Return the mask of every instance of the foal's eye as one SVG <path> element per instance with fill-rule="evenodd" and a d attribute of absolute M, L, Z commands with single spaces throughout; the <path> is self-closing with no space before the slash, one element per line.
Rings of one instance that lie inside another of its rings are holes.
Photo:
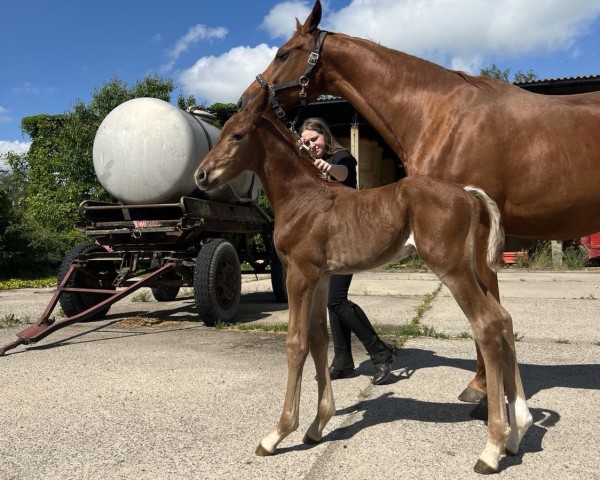
<path fill-rule="evenodd" d="M 235 133 L 233 134 L 232 134 L 231 138 L 233 141 L 238 142 L 242 140 L 243 138 L 243 134 L 239 133 Z"/>

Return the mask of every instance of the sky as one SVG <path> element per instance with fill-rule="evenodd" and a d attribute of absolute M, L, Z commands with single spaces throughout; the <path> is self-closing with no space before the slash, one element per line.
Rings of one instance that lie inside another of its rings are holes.
<path fill-rule="evenodd" d="M 10 150 L 19 153 L 28 151 L 30 139 L 21 132 L 21 118 L 41 114 L 59 114 L 69 111 L 77 101 L 90 102 L 93 92 L 115 77 L 131 86 L 151 73 L 172 79 L 176 87 L 171 97 L 194 95 L 198 103 L 236 102 L 243 91 L 271 61 L 276 51 L 293 33 L 297 18 L 304 22 L 313 5 L 313 0 L 159 0 L 0 0 L 0 155 Z M 495 64 L 502 70 L 509 68 L 512 72 L 533 70 L 540 79 L 559 78 L 600 74 L 600 0 L 322 0 L 324 10 L 321 28 L 365 38 L 451 68 L 477 74 L 481 68 Z"/>

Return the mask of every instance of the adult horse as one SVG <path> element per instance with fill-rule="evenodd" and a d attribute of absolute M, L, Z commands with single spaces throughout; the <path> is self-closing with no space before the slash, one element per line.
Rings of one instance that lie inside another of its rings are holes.
<path fill-rule="evenodd" d="M 450 70 L 426 61 L 363 39 L 319 30 L 321 6 L 317 0 L 304 25 L 297 21 L 297 30 L 288 42 L 281 46 L 269 68 L 242 94 L 241 105 L 265 86 L 271 93 L 273 105 L 284 118 L 284 109 L 316 99 L 321 94 L 327 93 L 340 96 L 349 101 L 379 133 L 400 158 L 408 175 L 424 175 L 460 184 L 473 184 L 482 188 L 496 201 L 502 213 L 505 230 L 508 235 L 552 240 L 577 238 L 600 228 L 600 92 L 565 96 L 546 96 L 527 92 L 509 83 Z M 477 374 L 458 398 L 477 403 L 485 394 L 485 372 L 481 355 L 477 349 Z M 479 273 L 487 288 L 499 299 L 497 274 L 484 267 Z M 485 255 L 484 250 L 478 252 L 480 266 Z"/>
<path fill-rule="evenodd" d="M 218 142 L 200 164 L 196 173 L 196 182 L 201 189 L 209 190 L 224 184 L 245 170 L 252 170 L 258 174 L 275 215 L 274 240 L 278 254 L 287 271 L 289 318 L 286 341 L 288 368 L 288 380 L 283 410 L 276 429 L 263 438 L 256 452 L 259 456 L 273 454 L 281 441 L 299 426 L 299 404 L 303 366 L 310 350 L 315 363 L 318 386 L 318 413 L 303 438 L 306 444 L 320 441 L 324 427 L 335 412 L 327 359 L 328 340 L 326 303 L 330 276 L 334 273 L 350 273 L 373 268 L 389 261 L 397 260 L 417 251 L 423 260 L 448 288 L 467 317 L 487 368 L 488 400 L 488 437 L 486 445 L 475 466 L 477 473 L 491 473 L 497 471 L 500 456 L 507 450 L 516 454 L 522 438 L 532 421 L 526 402 L 516 359 L 511 317 L 491 295 L 487 295 L 480 286 L 474 264 L 478 225 L 483 211 L 490 219 L 490 233 L 487 243 L 488 258 L 484 269 L 497 260 L 502 250 L 503 238 L 499 212 L 495 203 L 481 190 L 473 187 L 464 188 L 427 177 L 413 176 L 384 187 L 359 191 L 338 184 L 325 182 L 314 165 L 296 153 L 293 140 L 286 141 L 286 132 L 271 112 L 261 115 L 268 101 L 264 94 L 261 108 L 254 108 L 249 104 L 232 117 L 225 125 Z M 509 403 L 509 426 L 506 418 L 505 393 Z"/>

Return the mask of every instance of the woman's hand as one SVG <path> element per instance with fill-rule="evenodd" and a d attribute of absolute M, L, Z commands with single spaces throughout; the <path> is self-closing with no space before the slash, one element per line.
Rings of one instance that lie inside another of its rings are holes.
<path fill-rule="evenodd" d="M 339 181 L 343 181 L 347 178 L 348 174 L 348 170 L 346 166 L 342 165 L 333 165 L 322 159 L 315 159 L 314 164 L 318 170 L 324 173 L 328 174 L 332 176 Z"/>

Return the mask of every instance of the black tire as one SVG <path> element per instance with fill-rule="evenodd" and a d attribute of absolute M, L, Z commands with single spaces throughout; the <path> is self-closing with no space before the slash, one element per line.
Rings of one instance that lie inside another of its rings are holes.
<path fill-rule="evenodd" d="M 167 302 L 175 300 L 180 290 L 180 287 L 155 287 L 151 288 L 152 294 L 156 301 L 161 302 Z"/>
<path fill-rule="evenodd" d="M 272 288 L 276 301 L 280 303 L 288 303 L 288 298 L 286 284 L 286 272 L 276 252 L 273 253 L 270 265 L 271 277 L 271 282 Z"/>
<path fill-rule="evenodd" d="M 229 322 L 236 314 L 239 306 L 241 294 L 241 272 L 239 258 L 235 249 L 232 244 L 222 239 L 212 239 L 202 246 L 197 258 L 194 273 L 194 297 L 197 311 L 201 319 L 206 325 L 211 326 L 218 322 Z"/>
<path fill-rule="evenodd" d="M 90 293 L 72 292 L 66 292 L 60 295 L 59 302 L 61 307 L 67 317 L 71 317 L 91 308 L 107 298 L 107 295 Z M 71 265 L 77 260 L 80 255 L 98 252 L 104 252 L 107 250 L 100 245 L 93 243 L 77 245 L 67 252 L 59 268 L 57 284 L 60 284 L 67 273 Z M 73 274 L 65 285 L 66 287 L 75 288 L 92 288 L 110 290 L 115 290 L 115 287 L 107 282 L 105 284 L 95 276 L 86 275 L 83 271 L 79 270 L 73 273 Z M 94 272 L 100 276 L 105 277 L 105 273 L 110 273 L 109 277 L 114 279 L 115 265 L 111 262 L 94 262 Z M 87 318 L 87 320 L 95 320 L 103 318 L 108 313 L 110 306 L 104 309 Z"/>

